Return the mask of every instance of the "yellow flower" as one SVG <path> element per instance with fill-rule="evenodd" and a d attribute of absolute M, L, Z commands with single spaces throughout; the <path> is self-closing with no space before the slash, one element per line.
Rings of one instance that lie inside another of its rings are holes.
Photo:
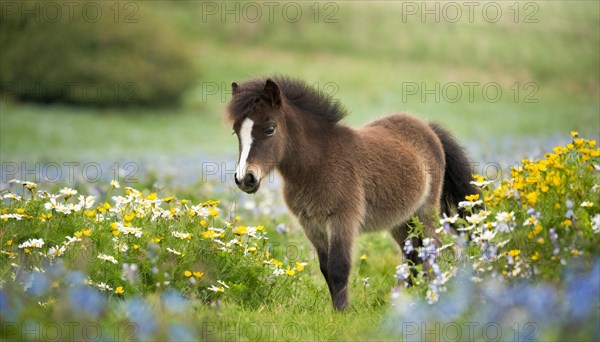
<path fill-rule="evenodd" d="M 25 210 L 21 208 L 18 208 L 16 211 L 17 214 L 24 214 L 25 212 Z"/>
<path fill-rule="evenodd" d="M 265 229 L 263 225 L 260 225 L 256 227 L 256 230 L 259 231 L 264 231 L 264 229 Z"/>
<path fill-rule="evenodd" d="M 557 175 L 552 178 L 552 182 L 554 185 L 555 186 L 560 186 L 562 183 L 562 179 L 561 177 Z"/>
<path fill-rule="evenodd" d="M 203 272 L 196 271 L 194 272 L 193 273 L 194 277 L 198 278 L 196 279 L 200 279 L 202 278 L 204 274 Z"/>
<path fill-rule="evenodd" d="M 83 233 L 82 231 L 78 231 L 74 233 L 75 237 L 80 238 L 82 237 Z"/>
<path fill-rule="evenodd" d="M 92 218 L 96 216 L 96 210 L 94 209 L 92 210 L 85 210 L 84 213 L 87 217 Z"/>
<path fill-rule="evenodd" d="M 212 207 L 216 206 L 221 202 L 219 201 L 210 200 L 206 201 L 202 203 L 201 202 L 201 206 L 205 207 L 208 206 L 212 206 Z"/>
<path fill-rule="evenodd" d="M 242 235 L 247 233 L 247 227 L 245 226 L 238 226 L 234 231 L 233 229 L 233 233 L 237 235 Z"/>
<path fill-rule="evenodd" d="M 539 258 L 539 253 L 537 250 L 531 257 L 531 258 L 533 261 L 537 261 Z"/>
<path fill-rule="evenodd" d="M 520 254 L 520 250 L 516 249 L 511 250 L 509 251 L 509 255 L 514 256 L 512 257 L 516 257 Z"/>
<path fill-rule="evenodd" d="M 538 238 L 536 242 L 539 244 L 544 244 L 545 242 L 544 238 L 543 237 L 539 237 L 541 238 Z"/>
<path fill-rule="evenodd" d="M 123 216 L 124 221 L 129 222 L 133 220 L 134 217 L 135 219 L 135 213 L 131 213 L 124 215 L 124 218 Z"/>
<path fill-rule="evenodd" d="M 486 180 L 485 179 L 483 176 L 476 174 L 472 174 L 472 178 L 476 181 L 478 182 L 482 182 Z"/>
<path fill-rule="evenodd" d="M 514 189 L 518 190 L 522 190 L 524 187 L 524 183 L 523 185 L 522 179 L 516 179 L 513 186 L 514 188 Z"/>
<path fill-rule="evenodd" d="M 152 240 L 153 242 L 158 243 L 162 240 L 160 237 L 154 237 Z"/>
<path fill-rule="evenodd" d="M 207 221 L 203 220 L 200 221 L 200 226 L 204 228 L 206 228 L 208 224 L 207 225 Z"/>
<path fill-rule="evenodd" d="M 533 207 L 536 203 L 539 195 L 537 192 L 537 190 L 526 195 L 526 198 L 529 205 Z"/>
<path fill-rule="evenodd" d="M 304 270 L 306 263 L 296 262 L 295 265 L 296 263 L 296 268 L 298 272 L 300 272 Z"/>
<path fill-rule="evenodd" d="M 530 232 L 528 234 L 528 238 L 531 239 L 537 235 L 542 231 L 542 226 L 539 224 L 537 224 L 534 229 Z"/>
<path fill-rule="evenodd" d="M 92 229 L 83 229 L 82 231 L 83 235 L 88 236 L 90 236 L 92 232 Z"/>
<path fill-rule="evenodd" d="M 545 193 L 549 190 L 549 186 L 545 185 L 542 185 L 540 189 L 543 193 Z"/>
<path fill-rule="evenodd" d="M 530 184 L 533 184 L 539 182 L 541 180 L 541 176 L 538 172 L 537 174 L 528 176 L 526 179 L 526 182 Z"/>
<path fill-rule="evenodd" d="M 567 226 L 567 227 L 572 225 L 572 224 L 571 220 L 567 219 L 566 218 L 563 222 L 562 220 L 562 225 Z"/>
<path fill-rule="evenodd" d="M 124 292 L 124 290 L 122 286 L 118 286 L 115 290 L 115 293 L 118 294 L 123 294 Z"/>
<path fill-rule="evenodd" d="M 118 230 L 113 230 L 112 233 L 114 236 L 118 236 L 120 233 L 120 231 Z"/>
<path fill-rule="evenodd" d="M 218 216 L 219 214 L 219 212 L 215 209 L 212 207 L 211 207 L 208 209 L 211 216 L 214 217 Z"/>
<path fill-rule="evenodd" d="M 182 199 L 184 200 L 181 200 L 181 204 L 185 205 L 186 204 L 190 201 L 186 199 Z"/>
<path fill-rule="evenodd" d="M 185 276 L 188 277 L 192 276 L 192 272 L 188 270 L 187 269 L 184 273 Z"/>
<path fill-rule="evenodd" d="M 574 249 L 571 250 L 571 254 L 574 256 L 582 255 L 580 254 L 582 253 L 578 250 L 574 248 Z"/>
<path fill-rule="evenodd" d="M 236 215 L 234 219 L 236 222 L 240 221 L 241 219 L 242 218 L 238 215 Z"/>
<path fill-rule="evenodd" d="M 571 131 L 571 136 L 574 137 L 578 136 L 579 134 L 579 132 L 575 131 Z"/>
<path fill-rule="evenodd" d="M 145 198 L 148 200 L 155 200 L 157 197 L 158 196 L 156 192 L 154 192 L 150 194 Z"/>
<path fill-rule="evenodd" d="M 133 249 L 137 249 L 135 250 L 139 249 L 140 246 L 136 244 L 133 244 Z"/>
<path fill-rule="evenodd" d="M 288 267 L 285 271 L 285 273 L 289 276 L 293 276 L 295 273 L 295 271 L 291 269 L 290 269 L 289 265 Z"/>
<path fill-rule="evenodd" d="M 6 243 L 7 246 L 11 246 L 12 244 L 12 240 L 8 240 Z"/>
<path fill-rule="evenodd" d="M 108 202 L 104 202 L 103 204 L 103 208 L 106 210 L 108 210 L 112 208 L 112 207 Z"/>
<path fill-rule="evenodd" d="M 172 196 L 164 198 L 163 197 L 163 201 L 166 203 L 168 203 L 172 201 L 175 197 L 176 196 Z"/>
<path fill-rule="evenodd" d="M 255 251 L 256 253 L 257 248 L 255 247 L 249 247 L 247 248 L 248 252 L 254 253 Z"/>
<path fill-rule="evenodd" d="M 212 229 L 202 233 L 202 237 L 205 238 L 214 238 L 215 236 L 215 231 Z"/>
<path fill-rule="evenodd" d="M 360 259 L 364 261 L 368 258 L 367 257 L 366 254 L 362 254 L 364 255 L 361 255 Z"/>
<path fill-rule="evenodd" d="M 478 200 L 479 198 L 479 194 L 471 194 L 473 195 L 469 195 L 465 196 L 465 199 L 468 201 L 473 202 Z"/>
<path fill-rule="evenodd" d="M 581 207 L 593 207 L 593 202 L 587 201 L 585 201 L 581 203 Z"/>

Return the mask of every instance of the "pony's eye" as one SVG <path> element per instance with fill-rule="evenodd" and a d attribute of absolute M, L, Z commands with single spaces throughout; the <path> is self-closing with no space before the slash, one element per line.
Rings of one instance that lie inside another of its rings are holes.
<path fill-rule="evenodd" d="M 264 131 L 265 135 L 270 136 L 272 136 L 275 132 L 275 127 L 273 126 L 269 126 L 264 129 Z"/>

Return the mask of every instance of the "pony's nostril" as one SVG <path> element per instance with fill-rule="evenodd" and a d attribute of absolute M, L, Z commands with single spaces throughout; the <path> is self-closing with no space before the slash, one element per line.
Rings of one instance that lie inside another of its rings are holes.
<path fill-rule="evenodd" d="M 257 183 L 257 181 L 253 174 L 249 173 L 245 176 L 244 181 L 244 183 L 249 186 L 255 186 Z"/>

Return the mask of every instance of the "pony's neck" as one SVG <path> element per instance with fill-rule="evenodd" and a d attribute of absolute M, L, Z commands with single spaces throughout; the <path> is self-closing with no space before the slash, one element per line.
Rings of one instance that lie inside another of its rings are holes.
<path fill-rule="evenodd" d="M 283 159 L 278 165 L 278 169 L 285 181 L 292 182 L 303 179 L 307 175 L 313 174 L 321 164 L 326 155 L 327 147 L 335 129 L 336 125 L 322 122 L 317 118 L 311 115 L 288 115 L 286 118 L 286 125 L 288 136 L 288 140 Z"/>

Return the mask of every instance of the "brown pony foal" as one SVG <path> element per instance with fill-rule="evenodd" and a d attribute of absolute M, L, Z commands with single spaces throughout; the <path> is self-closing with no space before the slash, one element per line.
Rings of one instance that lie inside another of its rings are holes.
<path fill-rule="evenodd" d="M 476 191 L 470 183 L 471 175 L 469 162 L 460 146 L 451 135 L 437 126 L 408 115 L 391 115 L 375 121 L 359 129 L 354 129 L 338 123 L 346 113 L 339 104 L 301 81 L 280 77 L 272 79 L 255 79 L 240 84 L 232 83 L 232 99 L 228 106 L 228 116 L 239 139 L 239 161 L 234 181 L 243 192 L 254 193 L 259 189 L 261 180 L 275 168 L 279 171 L 284 181 L 284 197 L 288 207 L 298 219 L 317 252 L 321 269 L 329 288 L 335 310 L 342 310 L 347 306 L 348 298 L 347 286 L 351 263 L 353 241 L 360 232 L 388 229 L 401 248 L 408 235 L 407 222 L 416 215 L 425 226 L 425 236 L 437 239 L 434 230 L 436 218 L 442 208 L 446 213 L 450 207 Z M 417 252 L 405 256 L 417 263 Z"/>

